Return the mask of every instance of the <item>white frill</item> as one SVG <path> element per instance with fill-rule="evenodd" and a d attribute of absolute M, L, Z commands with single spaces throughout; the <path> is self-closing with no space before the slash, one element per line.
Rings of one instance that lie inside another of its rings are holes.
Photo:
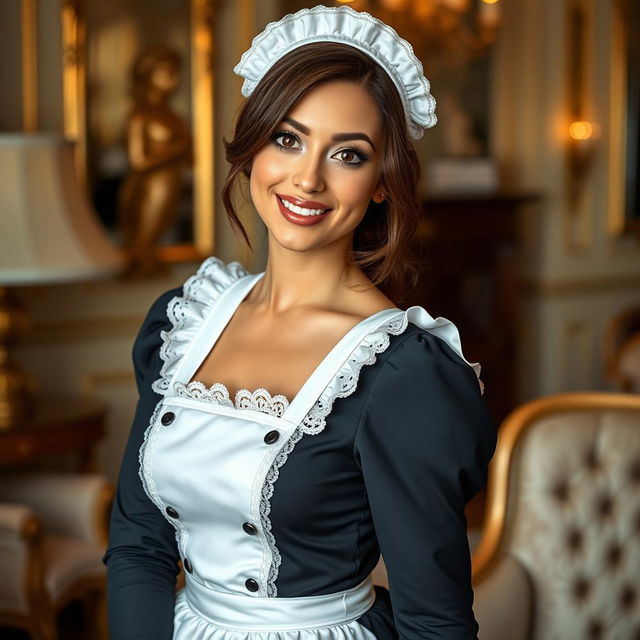
<path fill-rule="evenodd" d="M 230 629 L 212 623 L 196 614 L 189 606 L 184 592 L 180 592 L 176 599 L 174 619 L 174 640 L 375 640 L 375 636 L 363 626 L 356 621 L 352 621 L 325 627 L 292 630 L 286 631 L 263 631 Z"/>
<path fill-rule="evenodd" d="M 391 335 L 403 334 L 410 321 L 446 342 L 476 372 L 481 389 L 480 364 L 467 362 L 462 353 L 459 333 L 454 324 L 445 318 L 433 318 L 423 307 L 413 306 L 405 311 L 398 309 L 389 319 L 367 333 L 342 363 L 325 388 L 318 391 L 318 397 L 309 410 L 284 443 L 273 460 L 265 470 L 260 492 L 255 494 L 252 512 L 259 514 L 266 541 L 265 551 L 267 559 L 261 572 L 260 583 L 265 584 L 267 597 L 277 597 L 276 582 L 281 562 L 270 520 L 271 500 L 279 472 L 300 439 L 306 434 L 313 436 L 323 431 L 336 398 L 348 396 L 356 391 L 362 366 L 374 364 L 378 355 L 388 349 Z M 261 388 L 253 392 L 245 389 L 238 392 L 235 405 L 230 399 L 228 389 L 220 382 L 208 388 L 196 380 L 187 384 L 177 380 L 170 389 L 171 380 L 180 363 L 201 330 L 208 315 L 222 293 L 239 279 L 249 274 L 239 262 L 225 263 L 213 256 L 206 259 L 195 274 L 187 280 L 183 288 L 183 295 L 172 298 L 168 304 L 167 314 L 172 324 L 172 330 L 160 332 L 163 342 L 159 353 L 163 362 L 159 377 L 152 385 L 153 389 L 162 395 L 174 395 L 209 403 L 215 403 L 240 411 L 247 409 L 267 413 L 276 418 L 282 417 L 289 403 L 284 396 L 271 396 L 268 390 Z M 142 482 L 146 492 L 165 515 L 142 461 L 160 403 L 148 428 L 140 453 Z M 227 637 L 222 630 L 220 635 L 210 636 L 216 640 L 237 640 L 235 635 Z M 184 542 L 186 531 L 176 530 L 178 543 Z M 325 637 L 312 631 L 309 640 L 320 640 Z M 175 527 L 177 522 L 167 518 Z"/>
<path fill-rule="evenodd" d="M 422 63 L 416 56 L 410 43 L 404 39 L 390 26 L 365 11 L 356 11 L 347 6 L 329 7 L 320 5 L 315 7 L 302 9 L 279 20 L 269 23 L 264 30 L 253 39 L 251 47 L 243 53 L 240 61 L 234 68 L 234 73 L 245 78 L 241 91 L 244 97 L 249 97 L 260 81 L 275 62 L 287 53 L 300 46 L 318 41 L 342 43 L 359 49 L 375 60 L 388 74 L 397 88 L 404 107 L 410 136 L 414 139 L 421 138 L 425 129 L 436 125 L 435 100 L 430 91 L 430 84 L 424 75 Z"/>
<path fill-rule="evenodd" d="M 196 273 L 187 280 L 183 286 L 183 295 L 174 297 L 168 302 L 167 315 L 172 325 L 171 331 L 161 331 L 162 344 L 160 350 L 160 356 L 163 362 L 158 379 L 152 383 L 152 389 L 163 396 L 173 392 L 169 389 L 170 381 L 181 359 L 185 355 L 213 305 L 223 291 L 240 278 L 248 274 L 247 270 L 239 262 L 233 261 L 226 264 L 216 256 L 211 256 L 203 261 Z"/>

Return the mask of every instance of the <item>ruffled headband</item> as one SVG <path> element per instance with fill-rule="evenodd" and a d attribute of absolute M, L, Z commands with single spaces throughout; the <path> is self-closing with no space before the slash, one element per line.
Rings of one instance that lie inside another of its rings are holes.
<path fill-rule="evenodd" d="M 346 6 L 330 7 L 320 5 L 310 9 L 303 9 L 293 14 L 288 14 L 278 21 L 269 23 L 264 30 L 253 39 L 251 47 L 243 53 L 239 63 L 234 67 L 234 73 L 245 78 L 241 91 L 244 97 L 250 96 L 262 78 L 278 59 L 299 46 L 314 42 L 325 41 L 347 44 L 356 48 L 373 58 L 389 75 L 397 88 L 403 104 L 410 138 L 421 139 L 425 129 L 436 125 L 435 100 L 430 92 L 430 83 L 423 74 L 423 66 L 414 53 L 411 44 L 399 36 L 393 28 L 366 12 L 358 12 Z"/>

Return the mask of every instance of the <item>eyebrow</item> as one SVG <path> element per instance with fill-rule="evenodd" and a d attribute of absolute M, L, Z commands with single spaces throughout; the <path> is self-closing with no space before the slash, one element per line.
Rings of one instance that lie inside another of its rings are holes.
<path fill-rule="evenodd" d="M 365 133 L 359 132 L 353 132 L 351 133 L 342 133 L 336 134 L 332 137 L 332 141 L 346 141 L 360 139 L 369 143 L 375 151 L 377 149 L 371 140 Z M 310 135 L 310 129 L 301 123 L 287 116 L 283 118 L 283 121 L 288 123 L 301 132 L 306 135 Z"/>

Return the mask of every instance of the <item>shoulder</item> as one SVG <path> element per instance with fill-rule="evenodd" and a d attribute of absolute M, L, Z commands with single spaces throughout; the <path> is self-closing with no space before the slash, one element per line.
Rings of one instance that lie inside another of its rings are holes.
<path fill-rule="evenodd" d="M 384 353 L 376 382 L 393 388 L 411 382 L 418 387 L 423 386 L 429 381 L 432 385 L 453 384 L 464 387 L 469 386 L 478 395 L 482 394 L 476 373 L 472 365 L 463 358 L 446 340 L 430 331 L 409 322 L 404 332 L 391 338 L 389 347 Z"/>
<path fill-rule="evenodd" d="M 183 285 L 164 291 L 154 300 L 149 309 L 133 344 L 132 353 L 139 388 L 151 385 L 153 390 L 164 395 L 167 391 L 170 377 L 189 348 L 192 340 L 224 291 L 248 273 L 241 263 L 234 261 L 226 263 L 215 256 L 209 256 L 200 264 L 195 272 L 185 280 Z"/>
<path fill-rule="evenodd" d="M 154 377 L 159 372 L 160 348 L 163 341 L 162 332 L 170 330 L 171 322 L 168 311 L 169 304 L 175 298 L 182 295 L 183 287 L 179 286 L 165 291 L 155 298 L 148 310 L 134 341 L 132 349 L 132 357 L 139 391 L 142 391 L 146 383 L 151 383 Z"/>
<path fill-rule="evenodd" d="M 474 369 L 444 339 L 410 323 L 405 331 L 391 341 L 374 381 L 370 387 L 359 420 L 356 439 L 356 448 L 364 450 L 370 443 L 407 462 L 415 458 L 420 464 L 425 464 L 440 477 L 453 477 L 460 469 L 467 501 L 482 486 L 488 464 L 493 455 L 497 441 L 497 428 L 485 405 Z"/>
<path fill-rule="evenodd" d="M 473 368 L 447 341 L 425 329 L 409 323 L 405 331 L 391 340 L 368 392 L 361 418 L 373 430 L 391 431 L 390 437 L 404 436 L 420 439 L 426 436 L 434 443 L 450 442 L 452 438 L 457 438 L 471 446 L 474 441 L 490 451 L 495 446 L 496 428 L 483 400 L 478 378 Z"/>

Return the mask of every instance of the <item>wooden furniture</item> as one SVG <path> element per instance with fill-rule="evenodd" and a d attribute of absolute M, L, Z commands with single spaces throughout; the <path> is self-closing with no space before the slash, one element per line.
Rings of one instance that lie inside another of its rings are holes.
<path fill-rule="evenodd" d="M 82 602 L 84 609 L 84 637 L 107 639 L 105 598 L 106 570 L 101 560 L 107 544 L 108 519 L 114 494 L 113 486 L 100 474 L 88 472 L 94 469 L 94 447 L 104 432 L 106 407 L 103 403 L 87 398 L 53 396 L 37 398 L 31 419 L 25 418 L 0 432 L 0 571 L 4 577 L 0 587 L 0 626 L 0 635 L 11 633 L 6 627 L 23 629 L 35 640 L 56 640 L 58 636 L 58 614 L 73 601 Z M 56 471 L 42 471 L 52 466 Z"/>
<path fill-rule="evenodd" d="M 482 537 L 472 557 L 476 617 L 480 625 L 479 636 L 487 640 L 534 640 L 552 638 L 633 638 L 638 632 L 637 595 L 640 590 L 640 575 L 634 562 L 640 552 L 640 538 L 637 534 L 640 523 L 640 395 L 600 392 L 556 394 L 528 402 L 510 414 L 500 427 L 496 452 L 489 469 L 486 519 Z"/>
<path fill-rule="evenodd" d="M 94 446 L 104 433 L 105 427 L 106 405 L 90 398 L 47 396 L 37 398 L 34 414 L 31 418 L 23 419 L 5 430 L 0 430 L 0 467 L 22 467 L 36 463 L 47 458 L 58 457 L 70 454 L 76 457 L 75 470 L 85 472 L 94 470 Z"/>
<path fill-rule="evenodd" d="M 0 567 L 3 577 L 0 587 L 0 625 L 25 629 L 34 640 L 58 640 L 58 613 L 73 601 L 83 602 L 85 609 L 85 637 L 106 640 L 105 600 L 106 570 L 102 562 L 107 540 L 107 521 L 113 497 L 113 487 L 101 474 L 49 473 L 30 472 L 0 475 Z"/>
<path fill-rule="evenodd" d="M 531 194 L 501 192 L 493 195 L 430 196 L 423 200 L 423 216 L 418 228 L 422 259 L 420 282 L 406 303 L 424 306 L 434 317 L 443 316 L 453 321 L 459 329 L 465 357 L 471 361 L 479 361 L 482 366 L 481 378 L 485 384 L 485 401 L 497 424 L 516 406 L 516 361 L 519 290 L 518 268 L 519 214 L 524 205 L 537 201 L 538 197 Z"/>

